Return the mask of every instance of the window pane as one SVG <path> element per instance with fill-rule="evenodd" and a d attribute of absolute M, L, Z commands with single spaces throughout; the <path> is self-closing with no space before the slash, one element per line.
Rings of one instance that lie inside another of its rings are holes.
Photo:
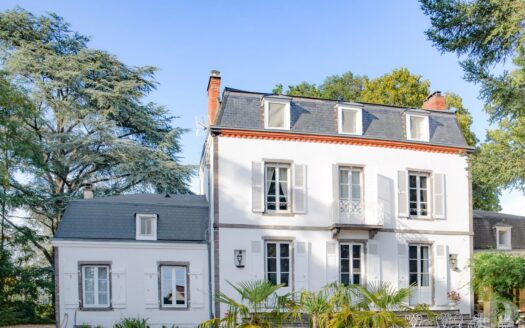
<path fill-rule="evenodd" d="M 420 188 L 425 189 L 427 188 L 427 177 L 425 176 L 420 176 Z"/>
<path fill-rule="evenodd" d="M 411 285 L 415 285 L 419 284 L 417 282 L 417 274 L 410 274 L 409 277 L 409 284 Z"/>
<path fill-rule="evenodd" d="M 417 246 L 409 246 L 409 255 L 410 259 L 417 259 Z"/>
<path fill-rule="evenodd" d="M 285 258 L 280 260 L 280 268 L 281 272 L 289 272 L 289 259 L 287 258 Z"/>
<path fill-rule="evenodd" d="M 349 258 L 349 245 L 341 245 L 340 248 L 341 256 L 340 254 L 341 258 Z"/>
<path fill-rule="evenodd" d="M 349 185 L 348 174 L 348 170 L 346 169 L 340 169 L 339 176 L 340 180 L 339 180 L 341 184 Z"/>
<path fill-rule="evenodd" d="M 268 281 L 270 281 L 272 284 L 276 285 L 277 283 L 277 274 L 275 273 L 268 273 L 267 277 Z"/>
<path fill-rule="evenodd" d="M 358 274 L 354 274 L 353 277 L 353 284 L 360 284 L 360 275 Z"/>
<path fill-rule="evenodd" d="M 502 245 L 506 245 L 507 243 L 507 236 L 506 231 L 501 231 L 497 232 L 499 233 L 499 244 Z"/>
<path fill-rule="evenodd" d="M 411 116 L 410 119 L 411 124 L 410 122 L 411 128 L 410 126 L 411 131 L 411 135 L 412 139 L 422 139 L 423 135 L 422 136 L 424 122 L 424 118 L 420 117 Z"/>
<path fill-rule="evenodd" d="M 429 271 L 429 261 L 427 260 L 422 260 L 421 263 L 421 272 L 424 273 L 428 273 Z"/>
<path fill-rule="evenodd" d="M 341 262 L 341 272 L 344 273 L 349 273 L 350 270 L 349 261 L 348 259 L 342 259 Z"/>
<path fill-rule="evenodd" d="M 276 244 L 274 243 L 267 243 L 267 256 L 270 257 L 276 257 Z"/>
<path fill-rule="evenodd" d="M 284 285 L 284 287 L 287 287 L 289 284 L 289 273 L 282 273 L 281 275 L 281 279 L 280 283 Z"/>
<path fill-rule="evenodd" d="M 88 305 L 94 305 L 94 293 L 92 292 L 86 292 L 85 295 L 85 304 Z"/>
<path fill-rule="evenodd" d="M 289 245 L 287 244 L 280 244 L 280 256 L 283 257 L 288 257 L 289 255 Z"/>
<path fill-rule="evenodd" d="M 354 259 L 353 262 L 353 272 L 356 273 L 356 272 L 360 272 L 360 262 L 362 262 L 358 259 Z"/>
<path fill-rule="evenodd" d="M 417 273 L 417 260 L 410 260 L 409 263 L 409 272 L 412 273 Z"/>
<path fill-rule="evenodd" d="M 421 246 L 421 258 L 425 260 L 428 260 L 429 258 L 429 247 L 427 246 Z"/>
<path fill-rule="evenodd" d="M 355 201 L 360 201 L 361 199 L 361 190 L 359 185 L 353 185 L 352 188 L 352 200 Z"/>
<path fill-rule="evenodd" d="M 342 126 L 343 132 L 348 133 L 356 133 L 357 131 L 356 127 L 357 119 L 357 112 L 352 110 L 342 110 Z"/>
<path fill-rule="evenodd" d="M 176 275 L 176 282 L 175 280 L 176 286 L 176 304 L 180 305 L 184 305 L 185 304 L 186 282 L 186 268 L 182 267 L 176 267 L 175 271 Z"/>
<path fill-rule="evenodd" d="M 342 273 L 341 276 L 341 283 L 345 285 L 349 285 L 350 283 L 349 279 L 350 275 L 346 273 Z"/>
<path fill-rule="evenodd" d="M 359 245 L 353 245 L 352 250 L 353 248 L 352 256 L 353 254 L 353 258 L 360 258 L 360 254 L 361 246 Z"/>
<path fill-rule="evenodd" d="M 340 199 L 343 200 L 348 200 L 349 198 L 349 192 L 348 185 L 340 185 Z"/>
<path fill-rule="evenodd" d="M 409 187 L 412 188 L 416 188 L 417 186 L 416 181 L 417 179 L 415 175 L 410 175 L 409 178 Z"/>
<path fill-rule="evenodd" d="M 429 274 L 421 274 L 421 286 L 424 287 L 428 287 L 429 285 Z"/>
<path fill-rule="evenodd" d="M 412 202 L 416 203 L 417 201 L 417 190 L 415 189 L 410 189 L 409 192 L 410 202 Z"/>
<path fill-rule="evenodd" d="M 100 292 L 99 290 L 98 299 L 98 304 L 101 305 L 105 305 L 109 304 L 108 297 L 108 293 L 106 292 Z"/>
<path fill-rule="evenodd" d="M 268 114 L 269 112 L 269 117 L 268 121 L 269 127 L 284 127 L 284 122 L 285 110 L 286 106 L 285 104 L 273 103 L 269 103 L 269 107 Z"/>
<path fill-rule="evenodd" d="M 283 167 L 279 168 L 279 181 L 282 181 L 287 182 L 288 180 L 288 168 L 284 168 Z"/>
<path fill-rule="evenodd" d="M 267 271 L 270 272 L 276 272 L 277 270 L 277 265 L 276 267 L 277 260 L 274 258 L 268 258 L 267 261 Z"/>
<path fill-rule="evenodd" d="M 173 273 L 172 267 L 161 267 L 162 281 L 162 303 L 165 305 L 169 305 L 173 304 L 172 277 L 172 271 Z"/>

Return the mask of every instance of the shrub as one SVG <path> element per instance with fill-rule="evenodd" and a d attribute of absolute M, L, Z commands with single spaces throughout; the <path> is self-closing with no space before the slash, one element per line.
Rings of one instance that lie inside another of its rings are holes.
<path fill-rule="evenodd" d="M 148 327 L 147 323 L 147 319 L 135 318 L 124 318 L 117 322 L 114 326 L 114 328 L 146 328 Z"/>

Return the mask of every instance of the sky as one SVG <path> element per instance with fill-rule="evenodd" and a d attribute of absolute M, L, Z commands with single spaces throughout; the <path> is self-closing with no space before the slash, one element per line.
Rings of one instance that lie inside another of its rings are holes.
<path fill-rule="evenodd" d="M 76 30 L 91 37 L 90 47 L 102 49 L 115 55 L 126 64 L 134 66 L 152 65 L 159 69 L 156 75 L 159 87 L 147 99 L 167 106 L 172 114 L 180 117 L 174 123 L 189 130 L 182 139 L 183 151 L 181 155 L 183 163 L 195 164 L 199 162 L 204 137 L 195 135 L 195 121 L 197 117 L 205 120 L 207 113 L 207 100 L 206 89 L 210 71 L 215 68 L 221 72 L 223 86 L 253 91 L 270 92 L 276 84 L 290 85 L 304 81 L 321 84 L 326 76 L 352 71 L 356 74 L 377 77 L 400 67 L 404 67 L 430 81 L 432 90 L 457 92 L 474 117 L 473 129 L 480 140 L 484 140 L 486 129 L 490 127 L 479 96 L 479 87 L 465 81 L 456 56 L 452 54 L 441 54 L 427 39 L 424 32 L 429 26 L 429 20 L 422 12 L 417 1 L 297 1 L 293 0 L 285 1 L 209 1 L 67 0 L 1 0 L 0 10 L 12 9 L 19 6 L 37 15 L 53 12 L 63 17 Z M 525 215 L 525 198 L 522 193 L 505 191 L 501 203 L 505 213 Z"/>

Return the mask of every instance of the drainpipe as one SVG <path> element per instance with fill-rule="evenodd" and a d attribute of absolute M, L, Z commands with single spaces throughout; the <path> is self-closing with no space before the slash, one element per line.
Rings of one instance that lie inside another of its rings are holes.
<path fill-rule="evenodd" d="M 212 319 L 214 318 L 214 314 L 212 309 L 213 303 L 213 297 L 212 276 L 212 272 L 211 251 L 211 243 L 210 232 L 210 228 L 209 223 L 206 232 L 207 249 L 208 257 L 208 292 L 209 296 L 208 298 L 209 314 L 209 318 Z"/>

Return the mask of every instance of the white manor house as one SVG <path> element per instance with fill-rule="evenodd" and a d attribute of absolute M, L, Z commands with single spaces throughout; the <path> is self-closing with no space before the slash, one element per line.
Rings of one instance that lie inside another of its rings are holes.
<path fill-rule="evenodd" d="M 362 284 L 383 281 L 397 287 L 415 286 L 410 304 L 428 304 L 432 310 L 452 310 L 471 315 L 473 308 L 469 263 L 473 250 L 471 183 L 467 155 L 472 150 L 465 141 L 453 111 L 449 110 L 439 92 L 430 95 L 421 109 L 278 95 L 225 88 L 221 96 L 219 71 L 212 71 L 208 86 L 208 131 L 199 171 L 202 196 L 160 195 L 131 195 L 74 201 L 66 213 L 53 242 L 57 252 L 58 325 L 69 319 L 68 327 L 84 323 L 109 326 L 122 317 L 148 317 L 151 327 L 178 325 L 192 327 L 213 315 L 221 316 L 227 309 L 214 298 L 220 292 L 234 296 L 235 292 L 229 283 L 265 279 L 285 286 L 281 291 L 317 290 L 329 283 Z M 454 306 L 449 305 L 447 293 L 454 290 L 461 294 L 461 302 Z"/>

